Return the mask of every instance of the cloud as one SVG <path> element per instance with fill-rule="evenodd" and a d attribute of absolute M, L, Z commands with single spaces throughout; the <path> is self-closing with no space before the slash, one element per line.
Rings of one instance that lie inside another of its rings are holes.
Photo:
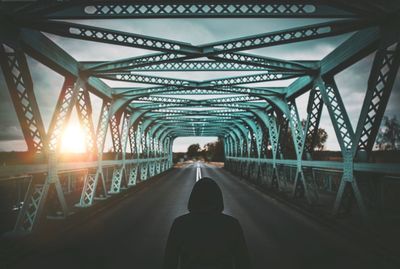
<path fill-rule="evenodd" d="M 21 129 L 16 126 L 2 126 L 4 127 L 0 129 L 0 140 L 8 141 L 10 140 L 14 140 L 23 139 L 23 135 L 21 131 Z"/>
<path fill-rule="evenodd" d="M 8 152 L 13 151 L 27 151 L 27 146 L 24 140 L 0 140 L 0 151 L 4 151 Z"/>

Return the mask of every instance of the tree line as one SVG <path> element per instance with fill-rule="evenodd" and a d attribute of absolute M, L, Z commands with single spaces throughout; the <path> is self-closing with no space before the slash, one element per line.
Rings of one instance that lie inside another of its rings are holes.
<path fill-rule="evenodd" d="M 395 151 L 400 149 L 400 124 L 396 117 L 397 116 L 389 117 L 385 116 L 382 125 L 379 130 L 376 140 L 375 147 L 376 150 L 387 151 Z M 202 148 L 198 143 L 190 145 L 187 150 L 186 154 L 189 159 L 203 159 L 207 161 L 211 161 L 220 162 L 224 161 L 224 151 L 222 138 L 221 140 L 219 137 L 217 141 L 208 143 Z M 328 136 L 327 132 L 323 128 L 319 128 L 314 142 L 314 150 L 321 151 L 325 149 L 325 144 L 327 140 Z M 282 141 L 285 145 L 285 152 L 294 154 L 294 149 L 290 130 L 288 127 Z M 312 142 L 308 139 L 306 139 L 306 145 Z M 303 120 L 301 125 L 305 126 L 305 120 Z"/>

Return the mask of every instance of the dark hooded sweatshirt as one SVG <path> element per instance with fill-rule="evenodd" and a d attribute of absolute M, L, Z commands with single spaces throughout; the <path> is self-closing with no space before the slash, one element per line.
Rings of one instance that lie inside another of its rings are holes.
<path fill-rule="evenodd" d="M 164 269 L 233 269 L 251 269 L 248 252 L 241 227 L 237 219 L 222 213 L 224 207 L 221 189 L 219 187 L 216 182 L 209 178 L 202 178 L 194 186 L 189 199 L 188 208 L 190 213 L 186 214 L 175 219 L 170 231 L 165 252 L 164 265 Z"/>

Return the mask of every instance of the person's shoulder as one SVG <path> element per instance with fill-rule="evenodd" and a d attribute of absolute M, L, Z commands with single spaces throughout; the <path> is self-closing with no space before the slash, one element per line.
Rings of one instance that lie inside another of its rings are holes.
<path fill-rule="evenodd" d="M 175 224 L 179 224 L 184 222 L 188 220 L 190 217 L 190 213 L 189 213 L 182 215 L 176 218 L 174 221 Z"/>
<path fill-rule="evenodd" d="M 235 218 L 229 215 L 224 214 L 220 214 L 222 215 L 224 225 L 227 229 L 227 231 L 229 231 L 236 235 L 242 230 L 241 225 L 238 219 Z"/>
<path fill-rule="evenodd" d="M 238 225 L 239 223 L 239 221 L 237 219 L 232 216 L 225 214 L 224 215 L 222 212 L 221 217 L 224 221 L 229 223 L 233 225 Z"/>

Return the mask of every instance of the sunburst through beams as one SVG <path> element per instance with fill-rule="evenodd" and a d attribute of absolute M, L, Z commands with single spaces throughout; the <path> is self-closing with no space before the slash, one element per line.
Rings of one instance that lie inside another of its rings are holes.
<path fill-rule="evenodd" d="M 85 138 L 84 132 L 78 123 L 74 123 L 72 122 L 70 123 L 69 123 L 65 130 L 64 130 L 61 142 L 61 152 L 78 153 L 82 153 L 86 151 Z"/>

